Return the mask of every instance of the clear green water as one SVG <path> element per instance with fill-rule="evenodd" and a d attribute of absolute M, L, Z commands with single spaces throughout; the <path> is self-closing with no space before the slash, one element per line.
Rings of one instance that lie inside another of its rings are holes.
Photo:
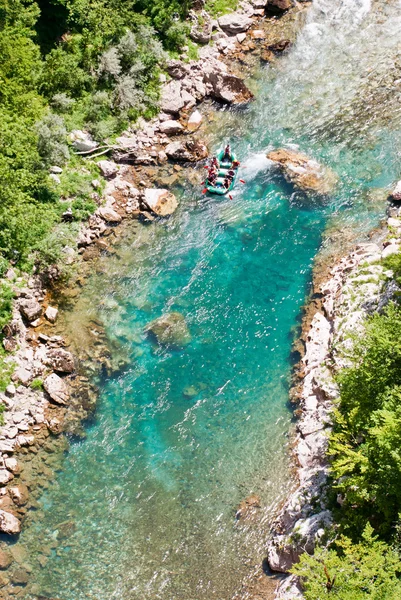
<path fill-rule="evenodd" d="M 392 73 L 398 44 L 388 36 L 396 28 L 393 3 L 319 1 L 315 3 L 291 53 L 273 69 L 262 70 L 257 79 L 258 99 L 246 112 L 218 112 L 211 141 L 216 149 L 222 135 L 230 139 L 245 167 L 242 173 L 248 185 L 236 189 L 233 200 L 205 198 L 192 186 L 177 190 L 182 204 L 170 222 L 133 228 L 113 258 L 102 259 L 107 274 L 93 275 L 70 322 L 82 311 L 102 316 L 111 337 L 118 340 L 122 351 L 130 356 L 130 367 L 117 377 L 102 381 L 99 409 L 84 441 L 72 444 L 60 473 L 42 499 L 42 518 L 33 519 L 20 538 L 34 562 L 42 547 L 57 537 L 58 524 L 73 520 L 77 529 L 53 551 L 44 569 L 35 569 L 33 580 L 37 591 L 66 600 L 96 599 L 137 600 L 227 600 L 240 593 L 241 585 L 262 560 L 271 516 L 291 483 L 288 454 L 290 350 L 294 331 L 310 283 L 312 265 L 327 224 L 362 235 L 385 213 L 385 203 L 373 201 L 369 190 L 389 185 L 399 175 L 399 104 L 386 115 L 383 102 L 393 103 L 393 93 L 383 100 L 383 78 Z M 291 143 L 329 165 L 341 176 L 337 193 L 325 202 L 308 199 L 288 186 L 264 158 L 267 148 Z M 193 338 L 187 347 L 177 350 L 157 348 L 143 332 L 148 321 L 172 310 L 183 313 Z M 262 498 L 256 522 L 242 524 L 233 518 L 239 502 L 253 492 Z M 382 65 L 378 72 L 365 73 L 369 65 Z"/>

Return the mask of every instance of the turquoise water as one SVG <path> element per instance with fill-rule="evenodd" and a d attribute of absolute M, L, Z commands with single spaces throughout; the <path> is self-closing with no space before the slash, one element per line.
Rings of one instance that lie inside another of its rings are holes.
<path fill-rule="evenodd" d="M 42 547 L 59 539 L 44 569 L 34 568 L 34 591 L 63 599 L 188 600 L 246 598 L 240 587 L 263 560 L 265 544 L 273 512 L 291 484 L 288 450 L 291 413 L 288 403 L 291 344 L 311 279 L 311 269 L 326 226 L 351 231 L 359 238 L 386 212 L 381 193 L 371 191 L 388 185 L 399 176 L 399 105 L 384 113 L 382 83 L 398 45 L 387 38 L 395 26 L 391 3 L 322 1 L 316 2 L 292 52 L 274 68 L 262 69 L 255 82 L 259 98 L 245 112 L 218 112 L 211 141 L 216 149 L 222 135 L 229 139 L 243 162 L 241 175 L 248 183 L 237 187 L 232 200 L 204 197 L 191 185 L 176 190 L 181 207 L 168 222 L 131 227 L 114 257 L 102 258 L 103 274 L 93 275 L 74 312 L 68 317 L 72 323 L 79 313 L 102 318 L 108 331 L 129 361 L 128 369 L 100 383 L 100 405 L 84 441 L 72 443 L 61 472 L 42 498 L 42 518 L 33 519 L 21 537 L 33 564 Z M 332 167 L 341 177 L 337 192 L 327 200 L 307 198 L 287 185 L 264 157 L 268 148 L 292 144 Z M 159 348 L 143 331 L 150 320 L 175 310 L 185 315 L 192 341 L 182 349 Z M 235 519 L 237 505 L 251 493 L 261 498 L 255 519 L 242 522 Z M 58 535 L 59 523 L 74 522 L 75 528 L 67 539 Z M 381 64 L 380 72 L 364 74 L 365 67 Z"/>

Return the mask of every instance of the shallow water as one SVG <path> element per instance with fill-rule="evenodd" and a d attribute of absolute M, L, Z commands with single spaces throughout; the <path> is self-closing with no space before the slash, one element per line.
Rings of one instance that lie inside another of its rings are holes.
<path fill-rule="evenodd" d="M 229 600 L 239 591 L 243 581 L 263 560 L 265 543 L 274 509 L 291 484 L 288 455 L 290 350 L 299 315 L 310 284 L 312 266 L 325 228 L 333 223 L 361 238 L 384 214 L 386 206 L 375 189 L 387 186 L 399 176 L 400 111 L 392 81 L 397 78 L 398 43 L 394 34 L 399 31 L 398 2 L 316 0 L 293 50 L 274 67 L 262 69 L 254 83 L 258 91 L 257 100 L 244 112 L 218 112 L 209 132 L 216 149 L 222 136 L 229 139 L 243 162 L 241 175 L 248 183 L 235 189 L 233 200 L 204 197 L 192 186 L 177 189 L 181 207 L 170 221 L 142 227 L 133 226 L 118 248 L 116 256 L 102 259 L 105 273 L 93 276 L 68 322 L 73 323 L 82 312 L 103 318 L 110 337 L 119 342 L 122 353 L 129 357 L 129 367 L 119 375 L 100 382 L 101 394 L 97 416 L 87 429 L 87 440 L 72 444 L 59 476 L 42 498 L 43 516 L 32 520 L 20 539 L 27 546 L 32 564 L 43 548 L 58 536 L 59 523 L 74 522 L 76 529 L 53 550 L 44 570 L 35 569 L 34 581 L 37 591 L 66 600 L 113 599 Z M 265 158 L 266 150 L 283 144 L 296 146 L 335 169 L 341 180 L 335 195 L 325 200 L 307 198 L 287 185 Z M 182 349 L 159 348 L 144 334 L 144 327 L 153 319 L 172 310 L 185 315 L 192 341 Z M 262 498 L 255 521 L 240 523 L 234 517 L 239 502 L 253 492 Z"/>

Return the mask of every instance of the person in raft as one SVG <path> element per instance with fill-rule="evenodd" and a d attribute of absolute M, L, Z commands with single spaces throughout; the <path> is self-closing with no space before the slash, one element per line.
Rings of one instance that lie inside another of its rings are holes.
<path fill-rule="evenodd" d="M 211 168 L 213 168 L 218 169 L 220 165 L 219 166 L 219 162 L 216 156 L 213 156 L 211 163 Z"/>
<path fill-rule="evenodd" d="M 222 160 L 225 161 L 232 161 L 232 157 L 230 145 L 228 143 L 227 146 L 225 148 L 223 158 Z"/>
<path fill-rule="evenodd" d="M 240 167 L 240 162 L 238 160 L 234 160 L 236 161 L 233 161 L 232 166 L 233 169 L 238 169 L 239 165 Z"/>
<path fill-rule="evenodd" d="M 211 169 L 209 170 L 208 179 L 208 183 L 211 185 L 215 185 L 217 177 L 217 173 L 215 169 Z"/>

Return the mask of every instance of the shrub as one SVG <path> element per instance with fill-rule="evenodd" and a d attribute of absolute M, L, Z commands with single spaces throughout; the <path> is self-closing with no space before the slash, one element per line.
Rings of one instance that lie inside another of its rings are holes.
<path fill-rule="evenodd" d="M 43 387 L 43 380 L 39 378 L 37 378 L 33 380 L 30 385 L 32 389 L 37 390 L 41 390 Z"/>
<path fill-rule="evenodd" d="M 62 92 L 54 95 L 51 101 L 52 106 L 56 112 L 66 113 L 69 112 L 75 103 L 75 100 L 69 97 L 66 93 Z"/>
<path fill-rule="evenodd" d="M 318 547 L 312 557 L 306 553 L 301 556 L 299 563 L 293 566 L 291 572 L 301 577 L 305 600 L 322 600 L 328 598 L 335 600 L 364 600 L 368 598 L 375 600 L 398 600 L 401 596 L 401 583 L 400 579 L 401 565 L 399 554 L 384 542 L 378 540 L 373 534 L 373 530 L 370 525 L 366 525 L 360 542 L 353 544 L 349 538 L 342 536 L 336 542 L 335 548 L 330 549 Z"/>
<path fill-rule="evenodd" d="M 121 73 L 122 67 L 120 61 L 119 54 L 117 48 L 113 47 L 107 50 L 102 54 L 100 58 L 98 70 L 98 74 L 107 78 L 115 78 Z"/>
<path fill-rule="evenodd" d="M 14 294 L 11 286 L 6 283 L 2 282 L 0 285 L 0 333 L 6 323 L 8 323 L 12 317 L 12 301 L 14 297 Z"/>
<path fill-rule="evenodd" d="M 38 147 L 39 153 L 46 163 L 51 164 L 60 165 L 64 164 L 69 157 L 69 151 L 66 142 L 66 137 L 67 133 L 63 118 L 55 114 L 49 113 L 40 121 L 36 124 L 36 128 L 38 136 Z"/>

